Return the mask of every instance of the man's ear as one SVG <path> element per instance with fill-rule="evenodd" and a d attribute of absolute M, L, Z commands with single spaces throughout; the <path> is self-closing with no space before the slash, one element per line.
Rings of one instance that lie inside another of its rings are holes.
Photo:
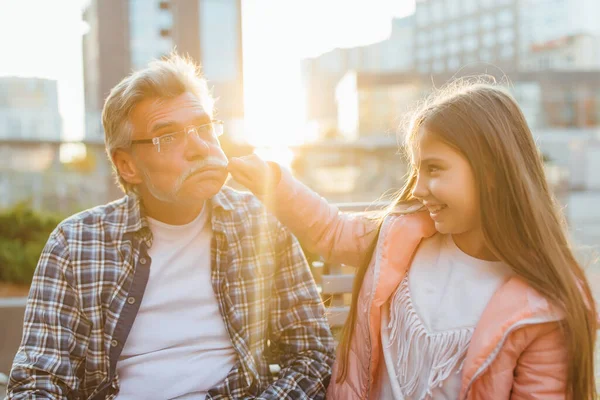
<path fill-rule="evenodd" d="M 142 179 L 141 174 L 134 162 L 133 157 L 129 152 L 119 149 L 112 154 L 113 161 L 118 171 L 120 177 L 128 183 L 132 185 L 136 185 L 142 183 Z"/>

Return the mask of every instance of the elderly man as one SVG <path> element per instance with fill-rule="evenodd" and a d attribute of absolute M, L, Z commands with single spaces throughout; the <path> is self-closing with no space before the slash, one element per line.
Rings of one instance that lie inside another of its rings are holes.
<path fill-rule="evenodd" d="M 51 235 L 38 263 L 26 311 L 22 344 L 14 360 L 8 387 L 10 399 L 41 398 L 120 399 L 308 399 L 323 398 L 331 372 L 333 341 L 315 284 L 297 240 L 252 196 L 224 187 L 227 161 L 217 138 L 223 131 L 223 122 L 213 119 L 213 99 L 195 64 L 174 54 L 168 60 L 155 61 L 146 69 L 134 73 L 118 84 L 107 98 L 102 116 L 107 150 L 126 197 L 80 213 L 63 221 Z M 267 354 L 276 353 L 281 370 L 275 379 L 270 373 Z"/>

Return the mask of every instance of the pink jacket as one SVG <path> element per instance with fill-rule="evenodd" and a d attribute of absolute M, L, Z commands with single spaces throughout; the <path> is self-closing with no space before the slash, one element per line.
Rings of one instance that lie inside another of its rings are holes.
<path fill-rule="evenodd" d="M 379 361 L 382 354 L 380 334 L 381 308 L 392 295 L 407 272 L 414 254 L 422 239 L 436 233 L 428 214 L 422 212 L 403 216 L 391 215 L 386 218 L 377 238 L 374 223 L 367 219 L 341 213 L 284 171 L 275 192 L 275 200 L 270 205 L 280 220 L 289 227 L 306 247 L 322 255 L 329 261 L 357 266 L 367 262 L 367 250 L 375 239 L 377 243 L 359 294 L 357 321 L 350 346 L 347 378 L 342 384 L 336 383 L 337 367 L 335 363 L 327 399 L 370 399 L 373 382 L 377 379 Z M 500 287 L 489 302 L 474 332 L 462 371 L 461 399 L 566 399 L 567 353 L 565 339 L 560 327 L 562 313 L 537 292 L 518 277 L 513 277 Z"/>

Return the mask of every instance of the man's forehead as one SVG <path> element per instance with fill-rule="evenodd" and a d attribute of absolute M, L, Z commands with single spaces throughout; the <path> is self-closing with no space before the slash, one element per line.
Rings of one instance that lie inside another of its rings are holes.
<path fill-rule="evenodd" d="M 148 98 L 139 103 L 132 111 L 132 121 L 137 128 L 147 132 L 152 131 L 155 126 L 163 125 L 168 122 L 174 124 L 187 124 L 199 120 L 210 120 L 210 116 L 206 111 L 201 102 L 196 96 L 187 92 L 173 98 Z"/>

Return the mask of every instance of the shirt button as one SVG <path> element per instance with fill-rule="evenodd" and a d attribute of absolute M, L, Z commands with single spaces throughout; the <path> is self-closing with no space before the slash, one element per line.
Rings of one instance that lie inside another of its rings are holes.
<path fill-rule="evenodd" d="M 114 339 L 111 342 L 111 346 L 113 347 L 117 347 L 118 345 L 118 341 Z"/>
<path fill-rule="evenodd" d="M 135 298 L 133 297 L 129 297 L 127 300 L 128 303 L 130 304 L 134 304 L 135 302 Z"/>
<path fill-rule="evenodd" d="M 146 258 L 141 258 L 140 261 L 141 264 L 144 265 L 145 265 L 147 261 Z"/>

